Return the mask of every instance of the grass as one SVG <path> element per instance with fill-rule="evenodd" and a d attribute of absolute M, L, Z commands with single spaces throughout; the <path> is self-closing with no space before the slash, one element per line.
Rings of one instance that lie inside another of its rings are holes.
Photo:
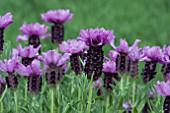
<path fill-rule="evenodd" d="M 3 15 L 7 12 L 11 12 L 14 16 L 14 23 L 5 30 L 5 51 L 0 59 L 9 58 L 10 56 L 11 47 L 17 47 L 16 39 L 17 35 L 22 34 L 18 31 L 24 21 L 31 23 L 39 22 L 50 26 L 50 24 L 42 21 L 40 15 L 41 14 L 51 9 L 58 9 L 62 8 L 66 9 L 70 9 L 73 14 L 75 14 L 74 18 L 69 22 L 65 24 L 65 40 L 77 38 L 81 29 L 103 27 L 106 29 L 113 29 L 116 36 L 116 44 L 118 45 L 120 38 L 126 38 L 131 45 L 137 37 L 142 40 L 141 47 L 147 45 L 152 46 L 157 45 L 162 46 L 165 44 L 169 45 L 170 29 L 168 26 L 170 23 L 170 4 L 169 0 L 137 0 L 127 0 L 129 1 L 121 0 L 88 0 L 84 1 L 78 0 L 70 1 L 72 0 L 50 0 L 46 1 L 30 0 L 0 0 L 0 15 Z M 21 113 L 33 112 L 42 113 L 46 113 L 54 110 L 54 113 L 84 113 L 88 112 L 97 113 L 121 113 L 125 110 L 121 107 L 123 103 L 132 100 L 133 109 L 133 113 L 140 113 L 143 107 L 145 102 L 148 102 L 153 113 L 157 113 L 162 112 L 162 107 L 164 98 L 155 93 L 155 98 L 152 102 L 148 98 L 149 91 L 154 88 L 157 80 L 163 80 L 160 71 L 160 64 L 157 68 L 158 72 L 155 79 L 146 85 L 141 81 L 141 77 L 135 80 L 127 75 L 122 76 L 122 81 L 116 82 L 116 86 L 114 86 L 114 91 L 108 94 L 102 87 L 103 96 L 97 96 L 97 91 L 90 89 L 90 82 L 83 73 L 81 76 L 75 76 L 72 72 L 67 73 L 61 82 L 50 92 L 45 80 L 43 78 L 43 84 L 42 91 L 38 96 L 33 96 L 27 92 L 25 84 L 26 83 L 25 79 L 21 77 L 20 80 L 18 94 L 15 93 L 7 88 L 4 94 L 0 99 L 2 99 L 0 106 L 0 113 L 13 113 L 18 110 Z M 42 50 L 45 51 L 55 48 L 51 43 L 50 39 L 42 41 Z M 112 49 L 109 45 L 104 47 L 105 55 L 107 56 L 108 51 Z M 135 85 L 139 90 L 134 94 Z M 54 103 L 50 101 L 52 99 L 51 95 L 54 95 Z M 140 62 L 140 71 L 142 70 L 143 64 Z M 28 43 L 22 42 L 25 46 Z M 2 76 L 6 76 L 3 72 Z M 16 107 L 15 101 L 17 101 L 17 105 Z"/>

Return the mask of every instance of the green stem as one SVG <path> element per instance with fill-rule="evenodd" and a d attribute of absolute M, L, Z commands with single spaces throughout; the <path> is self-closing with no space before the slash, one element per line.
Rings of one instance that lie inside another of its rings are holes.
<path fill-rule="evenodd" d="M 109 102 L 109 96 L 107 96 L 106 106 L 106 110 L 105 113 L 110 113 L 108 112 Z"/>
<path fill-rule="evenodd" d="M 52 88 L 50 89 L 51 99 L 51 108 L 50 109 L 51 113 L 54 113 L 54 93 Z"/>
<path fill-rule="evenodd" d="M 133 82 L 132 95 L 132 113 L 135 113 L 135 85 L 136 85 L 134 80 Z"/>
<path fill-rule="evenodd" d="M 3 101 L 1 101 L 1 113 L 3 113 L 3 108 L 4 110 L 3 105 Z"/>
<path fill-rule="evenodd" d="M 91 107 L 92 94 L 93 90 L 93 83 L 90 83 L 90 89 L 88 99 L 87 112 L 88 113 L 90 113 Z"/>
<path fill-rule="evenodd" d="M 32 108 L 32 112 L 30 113 L 32 113 L 36 112 L 34 110 L 36 99 L 35 95 L 33 95 L 32 100 L 32 104 L 31 102 Z"/>
<path fill-rule="evenodd" d="M 60 113 L 60 84 L 58 84 L 57 87 L 57 98 L 58 106 L 57 110 L 58 112 L 56 113 Z"/>
<path fill-rule="evenodd" d="M 15 113 L 19 113 L 18 110 L 18 92 L 16 91 L 14 91 L 14 95 L 15 107 Z"/>
<path fill-rule="evenodd" d="M 28 94 L 27 96 L 28 93 L 27 86 L 27 80 L 25 80 L 25 100 L 27 101 Z"/>
<path fill-rule="evenodd" d="M 80 102 L 81 98 L 81 89 L 79 85 L 78 86 L 78 99 Z M 80 113 L 84 112 L 82 110 L 82 106 L 81 101 L 78 106 L 78 109 L 80 109 L 80 112 L 78 113 Z"/>

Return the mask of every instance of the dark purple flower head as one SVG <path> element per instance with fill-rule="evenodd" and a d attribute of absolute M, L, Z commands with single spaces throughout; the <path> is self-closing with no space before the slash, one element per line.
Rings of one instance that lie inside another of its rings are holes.
<path fill-rule="evenodd" d="M 128 54 L 129 58 L 133 61 L 142 61 L 142 49 L 140 48 L 138 49 L 136 49 L 132 51 Z"/>
<path fill-rule="evenodd" d="M 33 35 L 37 36 L 40 36 L 45 35 L 48 29 L 48 26 L 42 25 L 38 23 L 32 24 L 28 24 L 24 22 L 24 23 L 20 29 L 20 30 L 24 35 L 31 36 L 35 36 Z M 26 37 L 25 38 L 26 40 Z"/>
<path fill-rule="evenodd" d="M 93 87 L 96 91 L 97 90 L 101 87 L 102 83 L 102 78 L 99 78 L 97 81 L 93 82 Z"/>
<path fill-rule="evenodd" d="M 169 81 L 170 81 L 170 73 L 168 73 L 166 77 L 166 80 Z"/>
<path fill-rule="evenodd" d="M 42 61 L 46 66 L 50 67 L 52 65 L 58 66 L 62 66 L 63 68 L 64 70 L 65 68 L 65 73 L 68 69 L 68 64 L 67 66 L 66 61 L 70 60 L 69 59 L 69 55 L 67 54 L 63 55 L 63 56 L 60 54 L 55 51 L 57 50 L 49 50 L 48 52 L 44 53 L 42 53 L 42 57 L 39 57 L 39 60 L 43 60 Z"/>
<path fill-rule="evenodd" d="M 162 96 L 170 96 L 170 81 L 164 82 L 162 82 L 158 81 L 156 86 L 156 90 L 158 93 L 159 94 Z"/>
<path fill-rule="evenodd" d="M 105 30 L 104 28 L 95 28 L 97 29 L 93 29 L 81 30 L 79 35 L 78 39 L 85 42 L 87 46 L 102 46 L 109 43 L 116 38 L 115 37 L 113 34 L 113 31 L 109 30 Z"/>
<path fill-rule="evenodd" d="M 42 14 L 41 15 L 42 20 L 47 21 L 45 22 L 55 23 L 59 22 L 63 24 L 71 20 L 73 16 L 74 15 L 69 12 L 71 11 L 67 9 L 67 10 L 60 9 L 58 10 L 50 10 L 46 13 Z"/>
<path fill-rule="evenodd" d="M 110 43 L 112 47 L 116 50 L 116 52 L 120 53 L 124 53 L 127 54 L 137 48 L 138 45 L 141 41 L 137 39 L 131 47 L 129 46 L 126 40 L 127 39 L 120 39 L 120 44 L 117 48 L 114 44 L 114 40 L 111 42 Z"/>
<path fill-rule="evenodd" d="M 113 61 L 106 61 L 106 63 L 103 63 L 103 70 L 101 71 L 108 73 L 117 73 L 116 68 L 116 63 Z"/>
<path fill-rule="evenodd" d="M 161 48 L 159 46 L 155 46 L 150 48 L 149 46 L 145 46 L 143 49 L 142 53 L 143 55 L 143 60 L 147 62 L 152 60 L 162 62 L 163 57 L 163 53 Z"/>
<path fill-rule="evenodd" d="M 38 56 L 38 51 L 40 50 L 41 46 L 40 44 L 37 48 L 34 48 L 32 45 L 24 47 L 23 49 L 20 43 L 18 46 L 18 56 L 22 57 L 23 58 L 34 58 Z M 17 51 L 16 50 L 13 51 L 14 53 L 13 52 L 14 56 L 16 52 L 17 54 Z"/>
<path fill-rule="evenodd" d="M 0 59 L 0 70 L 4 72 L 11 73 L 15 72 L 16 67 L 19 62 L 18 59 L 12 58 L 14 59 L 10 59 L 8 60 L 4 59 L 4 64 Z"/>
<path fill-rule="evenodd" d="M 112 61 L 116 61 L 117 57 L 117 56 L 120 54 L 115 51 L 111 50 L 109 53 L 110 58 Z"/>
<path fill-rule="evenodd" d="M 84 43 L 86 42 L 74 40 L 69 40 L 67 41 L 63 41 L 62 44 L 59 45 L 60 49 L 60 51 L 67 53 L 72 53 L 70 54 L 75 53 L 79 53 L 83 52 L 83 51 L 88 49 L 88 46 Z"/>
<path fill-rule="evenodd" d="M 0 77 L 0 84 L 3 83 L 1 84 L 6 84 L 6 82 L 4 78 L 2 78 L 1 74 Z"/>
<path fill-rule="evenodd" d="M 7 13 L 6 15 L 2 16 L 0 16 L 0 28 L 7 28 L 13 21 L 12 17 L 13 18 L 14 17 L 10 14 L 12 13 Z"/>

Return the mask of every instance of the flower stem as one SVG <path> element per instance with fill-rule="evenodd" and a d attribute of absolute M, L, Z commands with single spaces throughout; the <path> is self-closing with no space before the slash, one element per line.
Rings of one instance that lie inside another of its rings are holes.
<path fill-rule="evenodd" d="M 16 91 L 14 91 L 14 95 L 15 107 L 15 113 L 19 113 L 18 110 L 18 92 Z"/>
<path fill-rule="evenodd" d="M 4 109 L 3 106 L 3 101 L 1 101 L 1 113 L 5 112 L 2 110 Z"/>
<path fill-rule="evenodd" d="M 27 96 L 28 98 L 27 93 L 28 95 L 27 84 L 27 80 L 25 80 L 25 99 L 27 102 Z"/>
<path fill-rule="evenodd" d="M 135 106 L 135 84 L 136 86 L 135 81 L 133 81 L 132 96 L 132 113 L 135 113 L 135 108 L 134 110 Z"/>
<path fill-rule="evenodd" d="M 88 113 L 90 113 L 91 107 L 92 94 L 93 90 L 93 83 L 90 83 L 90 89 L 88 99 L 87 112 Z"/>
<path fill-rule="evenodd" d="M 109 96 L 107 96 L 106 105 L 106 109 L 105 113 L 110 113 L 108 112 L 109 102 Z"/>
<path fill-rule="evenodd" d="M 50 89 L 51 99 L 51 108 L 50 109 L 51 113 L 54 113 L 54 93 L 52 88 Z"/>
<path fill-rule="evenodd" d="M 60 84 L 58 84 L 57 87 L 57 95 L 58 93 L 57 98 L 58 104 L 57 113 L 60 113 L 60 92 L 59 94 L 60 90 Z"/>

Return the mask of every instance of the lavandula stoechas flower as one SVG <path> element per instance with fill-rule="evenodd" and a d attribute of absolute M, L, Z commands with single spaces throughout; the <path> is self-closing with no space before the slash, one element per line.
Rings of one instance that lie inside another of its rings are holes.
<path fill-rule="evenodd" d="M 55 51 L 57 50 L 49 50 L 48 52 L 44 53 L 42 53 L 42 57 L 39 57 L 39 60 L 43 60 L 41 61 L 46 65 L 47 69 L 46 76 L 46 80 L 49 85 L 55 85 L 57 82 L 58 81 L 62 78 L 64 74 L 68 69 L 68 64 L 67 66 L 66 61 L 70 60 L 69 59 L 69 55 L 67 54 L 63 55 L 63 56 L 60 54 Z"/>
<path fill-rule="evenodd" d="M 38 57 L 38 51 L 40 50 L 41 46 L 40 44 L 37 48 L 32 47 L 34 46 L 33 45 L 27 46 L 23 48 L 22 47 L 20 43 L 18 46 L 18 49 L 13 49 L 13 51 L 17 52 L 17 55 L 22 58 L 22 64 L 25 66 L 27 66 L 31 64 L 34 59 Z"/>
<path fill-rule="evenodd" d="M 27 66 L 22 65 L 24 64 L 20 64 L 16 67 L 18 67 L 17 70 L 17 71 L 20 75 L 28 77 L 28 91 L 32 93 L 32 94 L 36 94 L 40 92 L 41 91 L 42 81 L 42 74 L 45 70 L 47 68 L 45 68 L 41 70 L 40 67 L 40 63 L 39 61 L 35 59 L 36 60 L 33 60 L 31 64 Z"/>
<path fill-rule="evenodd" d="M 12 13 L 7 13 L 6 15 L 2 16 L 0 14 L 0 56 L 2 54 L 4 42 L 4 29 L 8 27 L 13 21 L 12 17 L 13 18 L 14 17 L 10 14 Z"/>
<path fill-rule="evenodd" d="M 132 101 L 130 100 L 129 102 L 125 102 L 123 103 L 123 107 L 124 109 L 128 109 L 128 113 L 131 113 L 132 111 Z M 126 113 L 126 111 L 122 112 L 125 113 Z"/>
<path fill-rule="evenodd" d="M 115 39 L 115 35 L 114 37 L 113 32 L 114 31 L 106 30 L 103 28 L 100 29 L 96 28 L 97 29 L 93 29 L 81 30 L 78 39 L 85 42 L 88 47 L 89 45 L 89 50 L 87 52 L 87 58 L 85 66 L 85 74 L 86 74 L 88 78 L 92 78 L 91 77 L 94 71 L 93 80 L 97 80 L 101 75 L 103 66 L 102 67 L 103 62 L 104 54 L 103 56 L 104 50 L 103 52 L 102 47 L 106 44 L 111 43 L 109 42 Z"/>
<path fill-rule="evenodd" d="M 163 76 L 164 74 L 165 79 L 168 73 L 170 73 L 170 46 L 166 47 L 166 45 L 164 45 L 163 50 L 164 56 L 163 54 L 163 58 L 164 64 L 163 62 L 162 71 L 161 69 Z"/>
<path fill-rule="evenodd" d="M 137 49 L 139 48 L 135 49 L 128 54 L 128 55 L 130 62 L 130 70 L 129 70 L 132 77 L 136 77 L 139 73 L 139 69 L 138 62 L 141 61 L 142 61 L 142 54 L 141 56 L 142 52 L 142 49 L 141 48 Z"/>
<path fill-rule="evenodd" d="M 84 43 L 86 42 L 74 40 L 68 40 L 67 42 L 65 41 L 61 43 L 63 44 L 60 44 L 60 51 L 70 54 L 70 61 L 72 70 L 74 71 L 76 75 L 82 74 L 81 73 L 83 70 L 83 66 L 80 60 L 81 56 L 81 54 L 85 51 L 83 50 L 87 50 L 88 48 L 88 46 Z"/>
<path fill-rule="evenodd" d="M 163 54 L 162 50 L 159 46 L 155 46 L 150 48 L 151 47 L 147 46 L 143 48 L 142 52 L 143 56 L 143 60 L 147 63 L 145 63 L 145 68 L 144 68 L 142 73 L 143 77 L 143 79 L 144 83 L 148 82 L 153 79 L 156 73 L 156 68 L 157 62 L 163 63 L 162 62 Z"/>
<path fill-rule="evenodd" d="M 97 94 L 98 96 L 102 95 L 102 90 L 100 88 L 102 85 L 102 78 L 99 78 L 99 79 L 93 82 L 93 89 L 96 90 L 97 90 Z"/>
<path fill-rule="evenodd" d="M 61 9 L 57 10 L 50 10 L 47 12 L 41 15 L 42 20 L 46 21 L 47 22 L 55 24 L 52 27 L 51 33 L 52 37 L 52 42 L 57 45 L 61 43 L 64 39 L 64 24 L 72 19 L 73 15 L 73 14 L 70 13 L 70 10 L 66 10 Z"/>
<path fill-rule="evenodd" d="M 13 58 L 13 59 L 6 60 L 5 58 L 4 63 L 0 60 L 0 69 L 3 73 L 4 72 L 8 73 L 8 77 L 7 75 L 6 78 L 7 86 L 11 89 L 16 89 L 18 86 L 18 78 L 15 74 L 16 69 L 19 62 L 18 59 Z"/>
<path fill-rule="evenodd" d="M 118 57 L 117 58 L 116 65 L 118 66 L 116 66 L 118 70 L 119 73 L 125 73 L 129 72 L 130 63 L 129 60 L 128 54 L 132 51 L 137 48 L 138 45 L 141 41 L 137 39 L 131 47 L 130 48 L 126 40 L 124 39 L 120 39 L 120 44 L 117 48 L 114 44 L 114 40 L 110 43 L 113 48 L 114 48 L 117 53 L 119 53 Z"/>
<path fill-rule="evenodd" d="M 170 81 L 169 80 L 166 82 L 162 82 L 158 81 L 156 86 L 156 90 L 158 93 L 159 94 L 162 96 L 166 97 L 165 98 L 163 110 L 164 110 L 164 113 L 170 113 Z"/>
<path fill-rule="evenodd" d="M 6 83 L 5 78 L 4 80 L 0 74 L 0 96 L 1 96 L 5 89 Z"/>
<path fill-rule="evenodd" d="M 23 36 L 19 36 L 17 37 L 17 41 L 23 40 L 27 40 L 29 41 L 29 45 L 33 45 L 34 48 L 37 48 L 40 44 L 40 37 L 44 37 L 42 36 L 46 35 L 47 29 L 48 31 L 48 26 L 42 25 L 38 23 L 32 24 L 30 24 L 24 23 L 20 29 L 20 31 L 25 35 Z"/>
<path fill-rule="evenodd" d="M 103 63 L 103 70 L 102 70 L 104 73 L 104 86 L 106 89 L 107 90 L 112 90 L 112 88 L 111 84 L 114 85 L 115 83 L 114 84 L 114 79 L 119 80 L 120 80 L 120 79 L 116 70 L 116 63 L 115 62 L 110 60 L 111 61 L 105 61 L 107 62 Z"/>

